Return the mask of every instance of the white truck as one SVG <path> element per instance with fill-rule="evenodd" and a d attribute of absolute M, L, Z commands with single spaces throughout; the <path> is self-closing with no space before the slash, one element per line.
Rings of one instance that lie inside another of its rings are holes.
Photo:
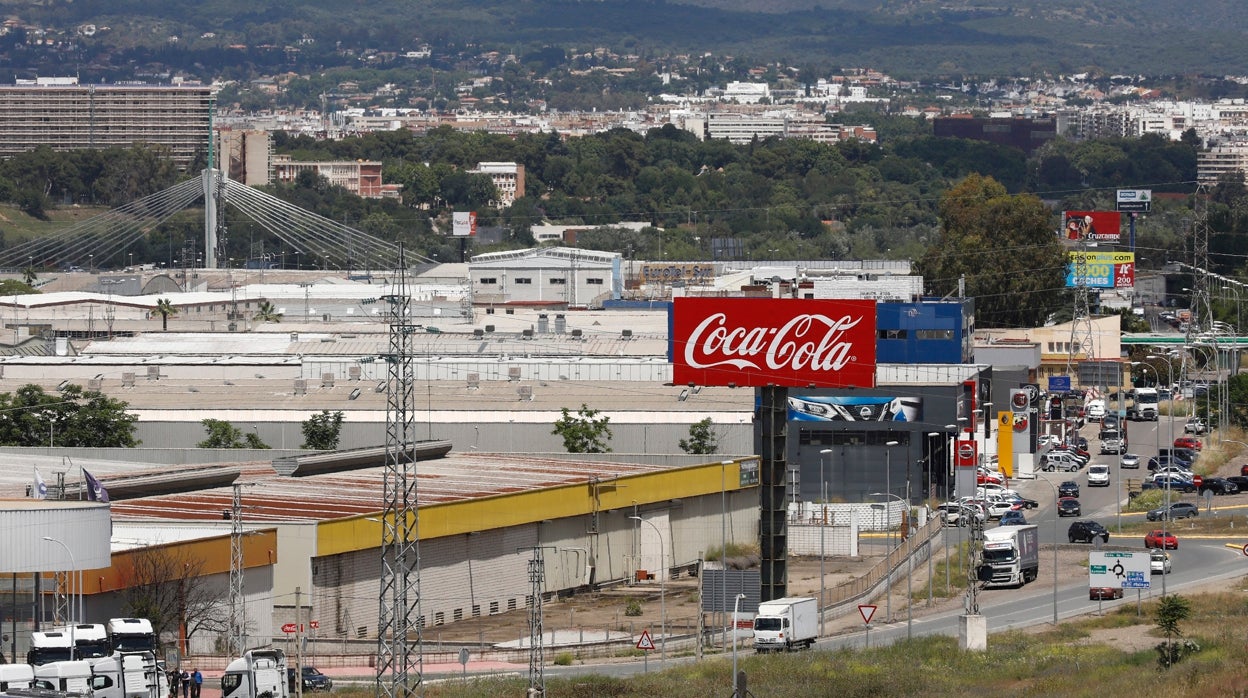
<path fill-rule="evenodd" d="M 34 667 L 34 687 L 47 690 L 80 694 L 85 696 L 91 695 L 90 686 L 92 671 L 89 661 L 84 660 L 53 662 Z"/>
<path fill-rule="evenodd" d="M 791 650 L 797 648 L 809 648 L 818 637 L 818 600 L 811 597 L 786 597 L 760 603 L 754 622 L 753 636 L 755 651 L 762 654 L 772 650 Z"/>
<path fill-rule="evenodd" d="M 143 618 L 113 618 L 107 622 L 107 635 L 113 651 L 134 652 L 148 651 L 157 655 L 161 650 L 150 620 Z"/>
<path fill-rule="evenodd" d="M 0 692 L 7 692 L 11 690 L 28 689 L 32 688 L 34 680 L 34 668 L 29 664 L 0 664 Z"/>
<path fill-rule="evenodd" d="M 268 698 L 287 698 L 290 694 L 285 654 L 279 649 L 257 649 L 247 651 L 242 657 L 231 661 L 227 666 L 224 674 L 221 679 L 221 698 L 259 698 L 264 695 Z"/>
<path fill-rule="evenodd" d="M 1138 421 L 1157 421 L 1159 413 L 1159 394 L 1157 388 L 1137 388 L 1133 390 L 1134 406 L 1129 412 L 1129 416 L 1133 416 Z"/>
<path fill-rule="evenodd" d="M 63 629 L 58 628 L 45 631 L 35 631 L 31 633 L 31 645 L 26 658 L 27 663 L 35 666 L 39 666 L 54 662 L 67 661 L 75 659 L 74 644 L 71 631 L 67 628 Z"/>
<path fill-rule="evenodd" d="M 92 698 L 160 698 L 168 694 L 168 685 L 167 678 L 151 652 L 118 652 L 110 656 L 90 660 L 92 672 L 91 682 Z"/>
<path fill-rule="evenodd" d="M 985 587 L 1022 586 L 1038 577 L 1039 560 L 1038 527 L 1034 525 L 1011 525 L 984 530 L 983 561 L 979 569 L 980 577 Z"/>

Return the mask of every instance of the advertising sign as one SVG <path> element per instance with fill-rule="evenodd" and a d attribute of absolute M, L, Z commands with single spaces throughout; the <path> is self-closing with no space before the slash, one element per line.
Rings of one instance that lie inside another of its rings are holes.
<path fill-rule="evenodd" d="M 1091 242 L 1118 243 L 1120 239 L 1121 229 L 1121 216 L 1118 212 L 1082 211 L 1066 211 L 1064 215 L 1064 227 L 1066 238 L 1073 241 L 1084 240 Z"/>
<path fill-rule="evenodd" d="M 1057 392 L 1069 392 L 1072 386 L 1070 376 L 1050 376 L 1048 380 L 1048 390 L 1050 393 Z"/>
<path fill-rule="evenodd" d="M 739 387 L 874 387 L 876 362 L 876 301 L 751 298 L 710 298 L 678 297 L 672 302 L 669 354 L 673 364 L 673 382 L 679 384 Z"/>
<path fill-rule="evenodd" d="M 1151 211 L 1151 190 L 1133 190 L 1117 190 L 1116 195 L 1116 210 L 1120 212 L 1147 212 Z"/>
<path fill-rule="evenodd" d="M 999 457 L 998 466 L 1001 472 L 1008 478 L 1014 477 L 1013 467 L 1014 463 L 1013 452 L 1013 442 L 1014 436 L 1013 427 L 1015 414 L 1010 411 L 999 410 L 997 414 L 998 425 L 997 434 L 997 452 Z"/>
<path fill-rule="evenodd" d="M 977 450 L 976 442 L 972 439 L 958 439 L 955 444 L 955 465 L 960 468 L 973 468 L 978 465 Z"/>
<path fill-rule="evenodd" d="M 922 420 L 922 399 L 917 397 L 833 396 L 790 396 L 788 400 L 788 420 L 793 421 L 853 421 L 857 422 L 896 421 L 914 422 Z"/>
<path fill-rule="evenodd" d="M 1086 286 L 1090 288 L 1130 288 L 1134 286 L 1135 274 L 1134 252 L 1086 252 L 1082 254 L 1085 261 L 1086 279 Z M 1073 251 L 1068 253 L 1070 259 L 1066 281 L 1066 287 L 1075 287 L 1079 285 L 1076 275 L 1081 252 Z"/>
<path fill-rule="evenodd" d="M 476 212 L 465 212 L 455 211 L 452 220 L 453 225 L 452 232 L 454 237 L 459 237 L 476 236 L 477 232 L 476 225 Z"/>

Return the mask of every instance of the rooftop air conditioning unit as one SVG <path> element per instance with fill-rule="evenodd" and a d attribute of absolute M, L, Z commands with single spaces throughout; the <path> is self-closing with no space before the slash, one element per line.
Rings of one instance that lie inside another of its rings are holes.
<path fill-rule="evenodd" d="M 518 393 L 520 400 L 527 401 L 532 401 L 532 386 L 520 386 L 518 389 Z"/>
<path fill-rule="evenodd" d="M 508 372 L 508 377 L 510 381 L 518 381 L 521 377 L 521 368 L 517 366 L 515 367 L 509 367 Z"/>
<path fill-rule="evenodd" d="M 631 338 L 633 334 L 631 329 L 623 329 L 621 335 L 622 339 L 627 339 Z"/>
<path fill-rule="evenodd" d="M 160 376 L 160 366 L 147 366 L 147 380 L 159 380 Z"/>
<path fill-rule="evenodd" d="M 479 388 L 480 384 L 480 380 L 479 373 L 468 373 L 467 376 L 467 387 L 471 389 Z"/>
<path fill-rule="evenodd" d="M 335 378 L 334 374 L 330 372 L 325 372 L 327 373 L 322 373 L 321 382 L 321 387 L 333 387 Z"/>
<path fill-rule="evenodd" d="M 305 395 L 307 390 L 307 379 L 295 379 L 294 384 L 294 395 Z"/>
<path fill-rule="evenodd" d="M 132 372 L 124 372 L 122 375 L 122 387 L 133 387 L 135 383 L 135 374 Z"/>
<path fill-rule="evenodd" d="M 348 371 L 349 379 L 353 381 L 358 381 L 361 377 L 361 367 L 357 365 L 347 367 Z"/>

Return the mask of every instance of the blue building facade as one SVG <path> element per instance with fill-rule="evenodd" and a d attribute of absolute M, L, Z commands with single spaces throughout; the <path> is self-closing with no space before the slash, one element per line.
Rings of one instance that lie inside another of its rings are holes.
<path fill-rule="evenodd" d="M 925 363 L 966 364 L 973 363 L 974 312 L 972 299 L 939 300 L 925 299 L 918 302 L 878 302 L 877 307 L 877 362 L 904 364 Z"/>

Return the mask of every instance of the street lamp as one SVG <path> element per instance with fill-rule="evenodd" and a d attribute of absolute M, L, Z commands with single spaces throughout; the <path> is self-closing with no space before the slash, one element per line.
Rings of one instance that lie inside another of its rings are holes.
<path fill-rule="evenodd" d="M 738 593 L 735 598 L 734 602 L 733 619 L 732 659 L 732 675 L 731 679 L 732 685 L 732 694 L 733 698 L 739 698 L 738 691 L 738 682 L 737 677 L 738 673 L 737 664 L 737 643 L 736 639 L 737 633 L 737 619 L 739 608 L 739 602 L 746 597 L 744 593 Z"/>
<path fill-rule="evenodd" d="M 721 597 L 721 603 L 727 599 L 727 552 L 726 543 L 727 539 L 726 532 L 726 469 L 736 461 L 724 460 L 721 464 Z M 723 629 L 723 641 L 727 643 L 727 625 Z M 726 614 L 721 616 L 726 622 Z M 725 612 L 721 610 L 721 614 Z"/>
<path fill-rule="evenodd" d="M 912 563 L 909 558 L 912 551 L 912 536 L 907 536 L 908 549 L 907 552 L 907 594 L 908 598 L 907 603 L 907 639 L 912 639 L 912 573 L 913 572 Z M 870 493 L 870 496 L 881 496 L 895 498 L 904 504 L 909 505 L 900 496 L 889 493 L 880 493 Z M 889 617 L 891 623 L 891 582 L 889 588 Z M 890 582 L 892 566 L 890 561 Z"/>
<path fill-rule="evenodd" d="M 821 449 L 820 454 L 820 501 L 821 505 L 819 522 L 820 542 L 820 595 L 819 599 L 820 619 L 820 635 L 824 635 L 825 574 L 825 550 L 826 522 L 824 518 L 826 516 L 827 494 L 825 475 L 825 457 L 832 453 L 832 449 Z"/>
<path fill-rule="evenodd" d="M 81 622 L 83 617 L 82 598 L 81 570 L 78 570 L 74 556 L 72 551 L 67 544 L 56 538 L 48 536 L 43 536 L 42 540 L 55 543 L 61 546 L 66 552 L 70 559 L 70 571 L 79 571 L 79 580 L 77 592 L 78 597 L 77 612 L 75 612 L 75 607 L 73 595 L 71 594 L 69 600 L 69 621 L 72 627 L 74 623 Z"/>
<path fill-rule="evenodd" d="M 1058 565 L 1059 527 L 1061 517 L 1059 507 L 1059 495 L 1057 486 L 1047 479 L 1038 475 L 1035 479 L 1043 482 L 1053 489 L 1055 506 L 1054 515 L 1053 568 L 1053 623 L 1056 628 L 1058 622 L 1058 578 L 1059 574 Z"/>
<path fill-rule="evenodd" d="M 886 615 L 890 623 L 892 622 L 891 605 L 891 585 L 893 566 L 892 558 L 894 549 L 891 522 L 891 507 L 886 507 L 886 513 L 885 522 L 887 534 L 887 547 L 888 571 L 886 605 Z M 886 490 L 891 496 L 891 448 L 899 444 L 896 440 L 885 442 L 886 450 Z"/>
<path fill-rule="evenodd" d="M 665 582 L 666 572 L 664 543 L 662 534 L 658 526 L 651 521 L 638 516 L 630 516 L 629 518 L 650 525 L 654 530 L 659 539 L 660 547 L 660 560 L 661 618 L 661 663 L 665 665 L 665 659 L 666 655 L 665 650 L 666 637 L 665 622 Z M 735 617 L 734 619 L 734 646 L 735 644 Z"/>

